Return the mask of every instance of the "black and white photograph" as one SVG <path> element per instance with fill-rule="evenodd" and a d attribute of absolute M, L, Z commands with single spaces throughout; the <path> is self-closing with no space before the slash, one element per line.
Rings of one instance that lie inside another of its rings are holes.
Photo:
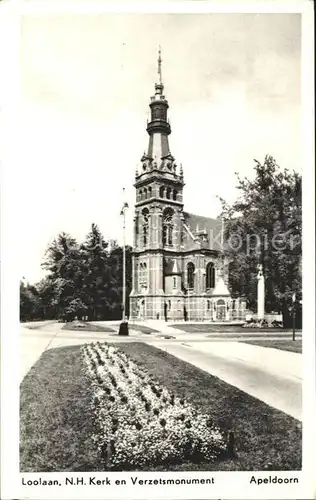
<path fill-rule="evenodd" d="M 19 99 L 16 103 L 15 167 L 3 168 L 14 211 L 3 215 L 10 221 L 11 251 L 17 296 L 15 379 L 18 383 L 16 451 L 20 498 L 222 498 L 314 498 L 305 481 L 310 465 L 304 458 L 303 442 L 313 441 L 313 434 L 303 436 L 314 402 L 305 407 L 312 382 L 305 381 L 308 365 L 312 370 L 314 328 L 307 325 L 314 284 L 305 298 L 305 263 L 304 236 L 309 189 L 304 186 L 314 167 L 304 163 L 302 59 L 303 15 L 299 10 L 274 12 L 252 11 L 125 10 L 105 9 L 25 10 L 19 20 Z M 306 285 L 314 275 L 314 261 Z"/>

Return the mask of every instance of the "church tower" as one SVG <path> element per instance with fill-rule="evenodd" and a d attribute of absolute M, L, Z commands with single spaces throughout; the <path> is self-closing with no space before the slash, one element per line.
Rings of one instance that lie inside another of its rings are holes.
<path fill-rule="evenodd" d="M 130 319 L 149 320 L 227 321 L 241 319 L 245 313 L 245 308 L 241 300 L 232 300 L 228 286 L 228 266 L 224 254 L 224 239 L 223 220 L 193 214 L 184 210 L 183 199 L 183 191 L 184 183 L 182 167 L 178 167 L 170 151 L 169 140 L 171 129 L 168 117 L 169 105 L 164 93 L 161 64 L 161 54 L 159 49 L 158 64 L 158 76 L 149 105 L 151 117 L 147 123 L 148 147 L 141 159 L 140 169 L 136 172 L 134 186 L 136 192 L 132 262 L 132 290 L 130 296 Z"/>
<path fill-rule="evenodd" d="M 155 86 L 155 92 L 150 101 L 150 119 L 147 124 L 147 130 L 149 137 L 147 152 L 142 155 L 140 171 L 136 171 L 135 180 L 136 197 L 134 223 L 132 291 L 130 295 L 130 310 L 132 318 L 147 319 L 163 319 L 166 315 L 166 308 L 171 307 L 171 299 L 179 303 L 179 319 L 183 314 L 183 294 L 182 287 L 180 254 L 183 243 L 183 188 L 184 184 L 182 167 L 178 168 L 169 148 L 169 137 L 171 129 L 168 117 L 168 102 L 164 94 L 164 87 L 162 79 L 161 52 L 159 48 L 158 65 L 158 77 Z"/>

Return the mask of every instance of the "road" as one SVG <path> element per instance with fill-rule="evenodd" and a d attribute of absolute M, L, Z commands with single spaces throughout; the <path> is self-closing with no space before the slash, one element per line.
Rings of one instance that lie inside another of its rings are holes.
<path fill-rule="evenodd" d="M 236 342 L 191 342 L 173 343 L 169 341 L 164 343 L 154 343 L 155 346 L 215 376 L 273 407 L 290 415 L 298 420 L 302 420 L 302 379 L 301 354 L 284 351 Z"/>
<path fill-rule="evenodd" d="M 231 335 L 225 337 L 225 341 L 220 341 L 215 337 L 210 339 L 206 334 L 184 334 L 180 332 L 176 332 L 175 338 L 169 339 L 165 328 L 162 334 L 144 334 L 136 330 L 137 326 L 133 326 L 129 337 L 119 337 L 106 332 L 71 331 L 62 329 L 62 323 L 47 322 L 27 328 L 25 324 L 21 329 L 21 380 L 45 350 L 58 347 L 101 341 L 117 342 L 136 341 L 146 342 L 198 367 L 230 384 L 301 421 L 302 419 L 301 389 L 302 383 L 302 355 L 300 354 L 236 342 Z M 111 327 L 118 330 L 118 323 L 111 323 Z"/>

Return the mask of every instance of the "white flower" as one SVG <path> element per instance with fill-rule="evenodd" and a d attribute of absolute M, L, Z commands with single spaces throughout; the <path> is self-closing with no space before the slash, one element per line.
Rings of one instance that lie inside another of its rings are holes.
<path fill-rule="evenodd" d="M 94 344 L 81 348 L 87 368 L 87 374 L 91 380 L 93 389 L 91 408 L 96 417 L 98 428 L 93 438 L 101 450 L 110 440 L 114 440 L 114 451 L 107 458 L 107 468 L 152 465 L 166 462 L 172 458 L 180 461 L 188 458 L 194 449 L 198 448 L 206 460 L 215 460 L 219 449 L 225 449 L 225 442 L 218 428 L 207 426 L 208 417 L 198 413 L 194 407 L 183 400 L 173 396 L 167 388 L 163 387 L 124 353 L 113 346 L 105 344 Z"/>

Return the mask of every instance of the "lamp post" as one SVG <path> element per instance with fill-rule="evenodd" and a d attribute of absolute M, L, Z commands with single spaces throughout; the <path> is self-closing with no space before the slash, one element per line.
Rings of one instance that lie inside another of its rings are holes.
<path fill-rule="evenodd" d="M 257 280 L 257 319 L 259 320 L 263 320 L 265 316 L 265 281 L 263 271 L 263 267 L 260 263 L 257 267 L 258 271 Z"/>
<path fill-rule="evenodd" d="M 123 274 L 122 297 L 122 321 L 119 328 L 119 335 L 123 335 L 125 336 L 129 335 L 128 327 L 128 323 L 126 320 L 126 244 L 125 237 L 126 221 L 125 212 L 128 207 L 127 201 L 126 203 L 124 200 L 122 209 L 119 215 L 123 216 Z M 123 188 L 123 194 L 125 194 L 125 188 Z"/>
<path fill-rule="evenodd" d="M 295 341 L 295 328 L 296 310 L 296 293 L 294 292 L 292 296 L 292 325 L 293 329 L 292 334 L 292 340 Z"/>

